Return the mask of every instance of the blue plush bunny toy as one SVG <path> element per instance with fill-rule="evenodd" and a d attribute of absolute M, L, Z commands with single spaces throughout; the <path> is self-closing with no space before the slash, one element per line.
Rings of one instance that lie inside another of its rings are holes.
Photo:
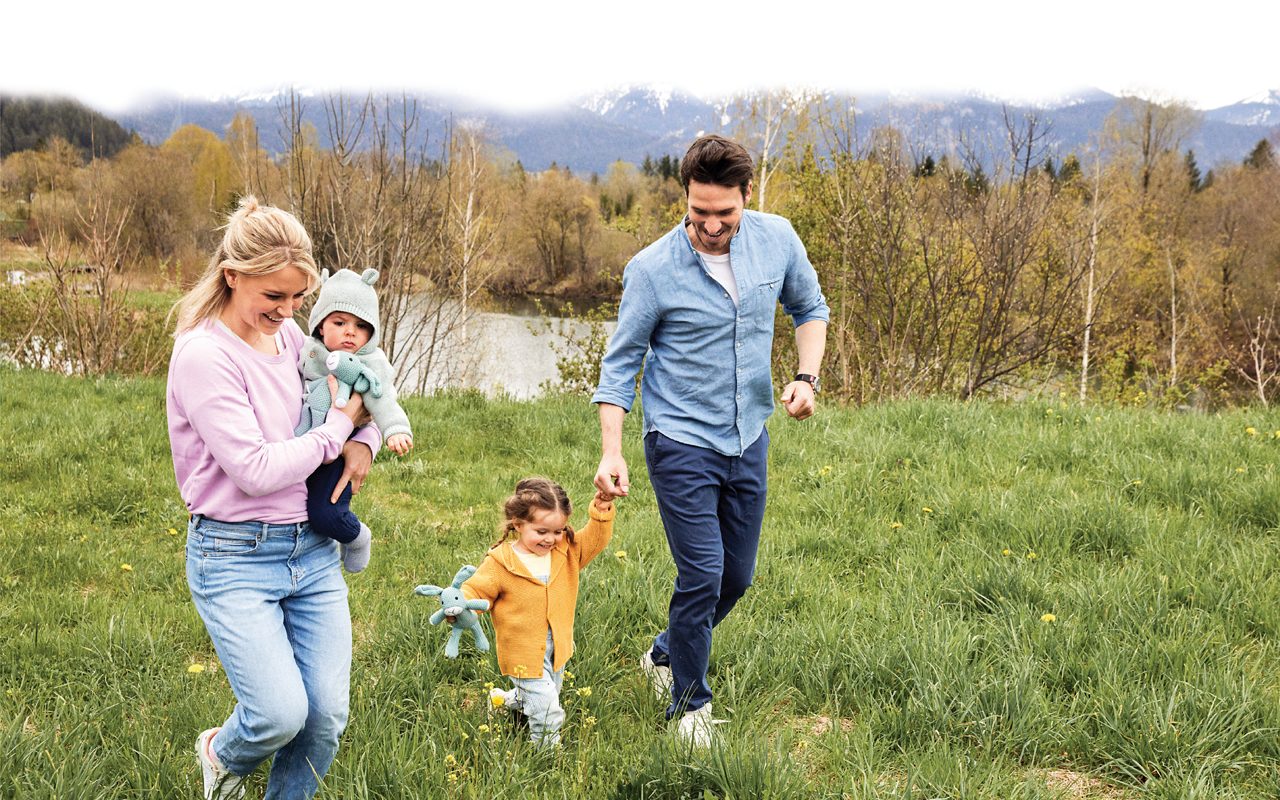
<path fill-rule="evenodd" d="M 476 611 L 487 611 L 490 606 L 489 601 L 481 599 L 467 600 L 461 589 L 462 584 L 475 573 L 477 568 L 472 565 L 464 565 L 456 574 L 450 587 L 442 587 L 433 585 L 420 585 L 415 588 L 415 593 L 424 596 L 438 596 L 442 607 L 430 616 L 429 623 L 436 626 L 448 616 L 454 617 L 451 633 L 445 649 L 445 655 L 449 658 L 457 658 L 459 651 L 459 644 L 463 631 L 469 631 L 474 637 L 476 648 L 482 652 L 487 652 L 490 645 L 481 625 Z"/>

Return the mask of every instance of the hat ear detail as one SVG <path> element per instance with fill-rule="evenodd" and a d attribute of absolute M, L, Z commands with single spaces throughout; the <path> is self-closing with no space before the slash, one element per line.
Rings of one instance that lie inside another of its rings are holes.
<path fill-rule="evenodd" d="M 330 277 L 330 270 L 327 268 L 322 268 L 320 275 L 320 284 L 325 283 Z"/>
<path fill-rule="evenodd" d="M 380 274 L 378 270 L 371 268 L 366 268 L 361 275 L 361 280 L 365 283 L 371 285 L 377 280 Z"/>

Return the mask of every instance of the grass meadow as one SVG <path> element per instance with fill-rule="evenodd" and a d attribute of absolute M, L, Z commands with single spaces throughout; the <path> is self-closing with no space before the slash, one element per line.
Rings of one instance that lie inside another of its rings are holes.
<path fill-rule="evenodd" d="M 411 457 L 381 456 L 355 507 L 376 533 L 372 565 L 349 580 L 355 632 L 351 722 L 323 798 L 1214 798 L 1273 798 L 1280 794 L 1280 479 L 1280 414 L 1251 408 L 1210 415 L 1027 402 L 1011 405 L 930 400 L 856 409 L 827 407 L 808 423 L 772 418 L 771 497 L 755 586 L 717 633 L 711 673 L 721 746 L 702 755 L 674 747 L 636 662 L 663 620 L 674 572 L 644 469 L 635 417 L 625 435 L 635 491 L 620 507 L 614 543 L 584 574 L 562 749 L 536 752 L 514 730 L 486 718 L 484 683 L 498 678 L 495 659 L 465 644 L 456 662 L 442 657 L 447 632 L 426 622 L 438 604 L 411 592 L 417 583 L 446 583 L 462 562 L 477 563 L 495 534 L 499 503 L 520 476 L 543 473 L 565 483 L 582 519 L 599 450 L 594 408 L 576 397 L 525 403 L 462 394 L 406 400 L 418 437 Z M 0 368 L 0 487 L 0 798 L 194 798 L 200 795 L 193 737 L 229 713 L 233 696 L 188 596 L 182 563 L 186 516 L 174 483 L 165 426 L 162 380 L 73 378 Z M 265 771 L 259 770 L 248 796 L 260 796 Z"/>

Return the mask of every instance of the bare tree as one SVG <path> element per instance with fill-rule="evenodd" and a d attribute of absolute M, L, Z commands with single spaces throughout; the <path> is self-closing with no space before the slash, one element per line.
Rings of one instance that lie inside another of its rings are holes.
<path fill-rule="evenodd" d="M 775 172 L 775 163 L 786 142 L 807 132 L 810 108 L 816 102 L 816 95 L 809 90 L 773 89 L 742 95 L 730 104 L 730 117 L 737 120 L 735 135 L 755 155 L 756 169 L 754 192 L 757 211 L 767 211 L 766 199 L 770 181 Z"/>
<path fill-rule="evenodd" d="M 132 208 L 114 201 L 106 186 L 106 162 L 96 161 L 85 170 L 83 184 L 71 224 L 42 224 L 39 231 L 42 251 L 50 279 L 52 298 L 50 320 L 56 341 L 45 343 L 44 358 L 50 366 L 72 373 L 99 375 L 110 373 L 116 368 L 137 326 L 135 315 L 127 313 L 123 298 L 122 274 L 128 258 L 130 245 L 124 233 Z"/>

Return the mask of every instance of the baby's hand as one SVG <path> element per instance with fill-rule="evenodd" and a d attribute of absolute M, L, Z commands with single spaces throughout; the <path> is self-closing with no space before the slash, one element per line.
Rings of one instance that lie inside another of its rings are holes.
<path fill-rule="evenodd" d="M 601 491 L 597 491 L 593 499 L 593 505 L 598 511 L 605 512 L 612 510 L 614 497 L 606 492 Z"/>
<path fill-rule="evenodd" d="M 396 454 L 402 456 L 406 455 L 413 447 L 413 440 L 408 434 L 394 434 L 386 439 L 386 446 Z"/>

